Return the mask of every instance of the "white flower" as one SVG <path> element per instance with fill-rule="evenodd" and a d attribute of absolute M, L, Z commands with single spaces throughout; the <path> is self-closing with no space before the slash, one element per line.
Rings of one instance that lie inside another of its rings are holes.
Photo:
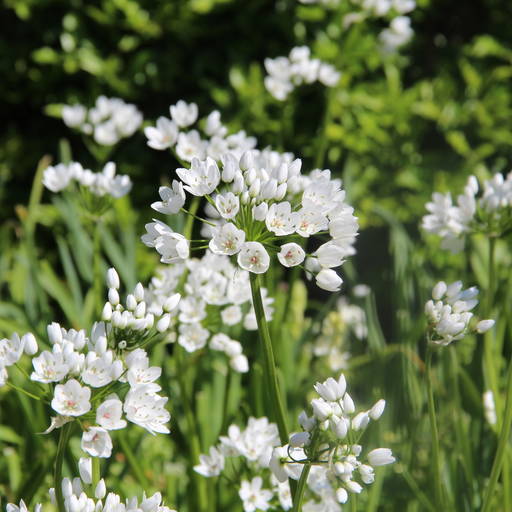
<path fill-rule="evenodd" d="M 290 234 L 294 232 L 298 218 L 297 214 L 292 212 L 290 203 L 286 201 L 284 202 L 272 204 L 269 208 L 265 220 L 267 228 L 278 236 L 282 236 Z"/>
<path fill-rule="evenodd" d="M 84 367 L 81 373 L 81 377 L 84 383 L 96 388 L 105 386 L 114 380 L 118 379 L 122 372 L 122 360 L 114 360 L 113 352 L 109 350 L 98 357 L 96 353 L 92 351 L 87 354 Z"/>
<path fill-rule="evenodd" d="M 284 267 L 289 267 L 300 265 L 304 261 L 305 257 L 305 252 L 298 244 L 294 243 L 288 243 L 281 246 L 281 250 L 277 255 L 278 259 Z"/>
<path fill-rule="evenodd" d="M 178 136 L 178 141 L 175 149 L 178 157 L 183 160 L 189 162 L 193 161 L 194 158 L 202 159 L 206 157 L 206 150 L 208 145 L 207 141 L 201 139 L 199 134 L 196 130 L 192 130 L 186 133 L 181 132 Z"/>
<path fill-rule="evenodd" d="M 332 376 L 322 383 L 317 382 L 314 386 L 315 391 L 321 396 L 324 400 L 332 402 L 337 401 L 341 399 L 345 393 L 346 389 L 346 382 L 345 378 L 343 374 L 341 374 L 337 382 Z"/>
<path fill-rule="evenodd" d="M 393 457 L 391 450 L 386 448 L 377 448 L 368 453 L 368 459 L 369 463 L 373 466 L 380 466 L 390 464 L 396 461 L 395 457 Z"/>
<path fill-rule="evenodd" d="M 170 414 L 164 407 L 169 398 L 158 395 L 155 391 L 160 387 L 152 383 L 147 384 L 142 384 L 134 388 L 130 389 L 125 398 L 124 405 L 124 411 L 128 420 L 146 429 L 152 434 L 156 432 L 161 433 L 169 433 L 169 429 L 165 425 L 170 419 Z"/>
<path fill-rule="evenodd" d="M 194 323 L 190 324 L 180 324 L 179 330 L 178 343 L 185 348 L 186 352 L 194 352 L 204 347 L 210 334 L 208 330 L 204 328 L 198 323 Z"/>
<path fill-rule="evenodd" d="M 233 255 L 239 252 L 244 245 L 245 237 L 245 232 L 239 229 L 232 223 L 227 223 L 215 229 L 213 233 L 213 238 L 210 240 L 209 245 L 210 250 L 215 254 L 224 255 Z"/>
<path fill-rule="evenodd" d="M 178 213 L 185 203 L 186 198 L 182 183 L 174 179 L 172 183 L 172 188 L 163 186 L 159 188 L 159 194 L 162 200 L 160 201 L 152 203 L 151 207 L 155 210 L 163 214 L 174 214 Z"/>
<path fill-rule="evenodd" d="M 88 412 L 91 408 L 90 398 L 91 392 L 90 388 L 81 386 L 77 380 L 71 379 L 63 385 L 59 384 L 55 386 L 54 396 L 51 403 L 52 408 L 58 413 L 65 416 L 80 416 Z"/>
<path fill-rule="evenodd" d="M 209 451 L 209 455 L 199 455 L 200 464 L 193 467 L 194 471 L 206 477 L 211 477 L 220 475 L 220 474 L 224 468 L 225 460 L 223 455 L 216 447 L 212 446 Z"/>
<path fill-rule="evenodd" d="M 343 282 L 343 281 L 336 272 L 330 269 L 322 269 L 316 276 L 316 284 L 321 288 L 327 291 L 334 292 L 339 291 Z"/>
<path fill-rule="evenodd" d="M 51 166 L 45 169 L 43 173 L 43 179 L 42 181 L 44 186 L 53 192 L 58 192 L 68 187 L 71 181 L 76 178 L 78 168 L 82 168 L 79 163 L 62 164 L 62 163 L 55 166 Z"/>
<path fill-rule="evenodd" d="M 231 192 L 228 192 L 224 194 L 218 194 L 215 199 L 215 203 L 216 207 L 222 218 L 227 219 L 233 219 L 237 214 L 239 210 L 239 198 Z"/>
<path fill-rule="evenodd" d="M 242 480 L 239 495 L 243 502 L 244 512 L 253 512 L 256 510 L 267 510 L 270 506 L 269 502 L 273 497 L 273 492 L 267 489 L 262 489 L 262 478 L 258 476 L 252 479 L 252 481 Z"/>
<path fill-rule="evenodd" d="M 152 148 L 158 150 L 164 150 L 174 145 L 178 136 L 178 128 L 176 123 L 167 118 L 162 116 L 157 119 L 156 127 L 145 127 L 144 132 L 148 140 L 147 145 Z"/>
<path fill-rule="evenodd" d="M 123 405 L 121 401 L 114 395 L 114 397 L 109 398 L 102 403 L 98 408 L 96 414 L 96 422 L 102 427 L 107 430 L 117 430 L 126 427 L 126 420 L 121 419 L 122 415 Z"/>
<path fill-rule="evenodd" d="M 341 265 L 344 261 L 344 257 L 346 253 L 343 249 L 332 242 L 327 242 L 319 247 L 314 254 L 318 259 L 318 261 L 323 268 L 328 268 L 337 267 Z"/>
<path fill-rule="evenodd" d="M 242 319 L 242 311 L 239 305 L 233 305 L 226 308 L 221 311 L 221 316 L 223 323 L 229 326 L 235 325 L 239 323 Z"/>
<path fill-rule="evenodd" d="M 155 222 L 145 225 L 147 233 L 141 237 L 143 243 L 149 247 L 154 247 L 161 256 L 162 263 L 173 263 L 178 262 L 189 257 L 189 243 L 182 234 L 173 232 L 171 228 L 165 224 L 155 219 Z"/>
<path fill-rule="evenodd" d="M 184 128 L 194 124 L 197 119 L 198 115 L 198 106 L 194 103 L 187 104 L 184 100 L 179 100 L 176 104 L 170 107 L 170 112 L 172 119 L 180 128 Z"/>
<path fill-rule="evenodd" d="M 242 246 L 238 255 L 238 259 L 237 260 L 240 267 L 245 270 L 258 274 L 266 272 L 269 268 L 270 258 L 267 252 L 261 243 L 257 242 L 245 242 Z"/>
<path fill-rule="evenodd" d="M 217 163 L 209 157 L 204 161 L 202 161 L 197 158 L 193 158 L 191 162 L 191 168 L 189 169 L 180 168 L 176 170 L 176 173 L 185 184 L 184 189 L 196 196 L 203 196 L 207 194 L 211 194 L 217 187 L 220 181 L 220 172 Z"/>
<path fill-rule="evenodd" d="M 93 426 L 82 433 L 81 448 L 90 455 L 94 457 L 98 457 L 107 458 L 111 456 L 112 448 L 112 442 L 108 431 L 100 427 Z"/>
<path fill-rule="evenodd" d="M 86 117 L 87 113 L 87 109 L 82 105 L 79 104 L 75 105 L 64 105 L 61 112 L 63 121 L 67 126 L 72 128 L 79 127 L 85 122 Z"/>

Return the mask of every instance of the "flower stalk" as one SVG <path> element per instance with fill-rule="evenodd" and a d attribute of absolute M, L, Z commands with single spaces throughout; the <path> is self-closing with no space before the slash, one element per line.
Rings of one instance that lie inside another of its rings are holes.
<path fill-rule="evenodd" d="M 64 498 L 62 490 L 62 470 L 65 452 L 73 425 L 71 422 L 63 425 L 60 432 L 55 460 L 54 473 L 54 487 L 58 510 L 60 512 L 66 512 L 64 502 Z"/>
<path fill-rule="evenodd" d="M 507 450 L 507 445 L 512 425 L 512 360 L 510 361 L 508 370 L 506 400 L 502 425 L 500 433 L 495 457 L 494 459 L 490 477 L 482 508 L 482 512 L 490 512 L 494 495 L 494 491 L 498 481 L 505 458 Z"/>
<path fill-rule="evenodd" d="M 251 273 L 250 278 L 251 289 L 254 307 L 261 343 L 264 362 L 264 371 L 265 379 L 269 386 L 270 397 L 272 412 L 272 416 L 275 420 L 278 426 L 281 443 L 285 445 L 288 441 L 288 433 L 282 397 L 280 392 L 276 366 L 271 339 L 264 311 L 261 293 L 260 281 L 258 275 Z"/>
<path fill-rule="evenodd" d="M 433 474 L 435 502 L 437 507 L 441 509 L 443 508 L 443 496 L 441 480 L 441 471 L 439 449 L 439 438 L 436 419 L 434 396 L 432 384 L 432 363 L 433 349 L 429 337 L 427 340 L 426 367 L 426 381 L 428 405 L 428 411 L 432 440 Z"/>

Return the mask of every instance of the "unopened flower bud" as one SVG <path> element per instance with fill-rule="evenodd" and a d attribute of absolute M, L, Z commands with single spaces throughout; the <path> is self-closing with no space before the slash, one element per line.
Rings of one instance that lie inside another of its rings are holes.
<path fill-rule="evenodd" d="M 494 326 L 495 322 L 495 321 L 491 319 L 486 319 L 488 320 L 482 320 L 477 323 L 476 328 L 477 332 L 479 333 L 483 333 L 489 330 Z"/>
<path fill-rule="evenodd" d="M 120 286 L 120 282 L 118 274 L 115 268 L 109 268 L 107 272 L 106 282 L 108 287 L 110 288 L 119 289 Z"/>
<path fill-rule="evenodd" d="M 111 320 L 113 312 L 112 309 L 112 305 L 110 302 L 106 302 L 104 306 L 102 312 L 101 317 L 103 321 L 108 322 Z"/>
<path fill-rule="evenodd" d="M 136 286 L 134 290 L 133 294 L 137 302 L 141 302 L 144 298 L 144 290 L 143 286 L 139 281 Z"/>
<path fill-rule="evenodd" d="M 156 327 L 157 331 L 163 333 L 161 332 L 165 332 L 168 328 L 170 324 L 171 316 L 168 314 L 164 314 L 158 321 Z"/>
<path fill-rule="evenodd" d="M 95 497 L 98 499 L 102 499 L 105 497 L 106 493 L 106 487 L 103 477 L 98 483 L 95 489 Z"/>
<path fill-rule="evenodd" d="M 268 210 L 268 204 L 265 202 L 263 202 L 256 206 L 253 206 L 252 211 L 252 213 L 254 220 L 260 221 L 264 221 L 266 217 Z"/>
<path fill-rule="evenodd" d="M 117 289 L 113 288 L 109 288 L 108 295 L 108 300 L 112 306 L 116 306 L 119 304 L 120 298 Z"/>
<path fill-rule="evenodd" d="M 126 298 L 126 306 L 129 311 L 134 311 L 137 306 L 137 300 L 136 300 L 134 295 L 133 294 L 129 294 Z"/>
<path fill-rule="evenodd" d="M 59 324 L 55 322 L 51 322 L 53 323 L 47 326 L 47 332 L 49 340 L 52 344 L 61 344 L 63 339 L 62 332 L 61 328 Z"/>
<path fill-rule="evenodd" d="M 31 333 L 26 333 L 21 339 L 24 344 L 24 351 L 27 355 L 31 356 L 37 353 L 38 349 L 38 345 L 36 340 L 33 334 Z"/>
<path fill-rule="evenodd" d="M 310 443 L 310 436 L 309 432 L 301 432 L 299 433 L 291 434 L 289 444 L 292 447 L 301 447 Z"/>
<path fill-rule="evenodd" d="M 384 399 L 380 399 L 373 405 L 369 412 L 369 417 L 373 420 L 377 420 L 380 418 L 384 411 L 386 403 Z"/>

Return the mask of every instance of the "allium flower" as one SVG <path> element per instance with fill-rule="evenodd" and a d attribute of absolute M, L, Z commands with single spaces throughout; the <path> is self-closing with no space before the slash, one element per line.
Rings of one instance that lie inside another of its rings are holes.
<path fill-rule="evenodd" d="M 112 198 L 119 198 L 129 193 L 132 187 L 132 183 L 130 179 L 127 175 L 116 175 L 116 165 L 112 162 L 108 162 L 104 167 L 102 172 L 95 173 L 88 169 L 84 169 L 78 162 L 73 162 L 69 164 L 60 164 L 46 168 L 43 173 L 43 182 L 44 186 L 53 192 L 59 192 L 67 188 L 74 180 L 84 189 L 99 197 L 108 196 Z"/>
<path fill-rule="evenodd" d="M 224 467 L 225 460 L 223 455 L 219 450 L 212 446 L 209 451 L 209 455 L 200 455 L 200 464 L 193 467 L 194 471 L 206 477 L 211 477 L 220 475 Z"/>
<path fill-rule="evenodd" d="M 174 145 L 178 137 L 178 127 L 176 123 L 162 116 L 157 119 L 156 127 L 147 127 L 143 130 L 148 140 L 147 144 L 150 147 L 157 150 L 164 150 Z"/>
<path fill-rule="evenodd" d="M 339 81 L 341 75 L 333 66 L 318 59 L 311 59 L 310 55 L 310 51 L 308 47 L 303 46 L 293 48 L 288 57 L 278 57 L 274 59 L 267 58 L 264 62 L 265 68 L 268 74 L 265 78 L 264 83 L 266 88 L 271 95 L 278 100 L 283 101 L 294 88 L 304 83 L 311 83 L 318 81 L 328 87 L 335 87 Z"/>
<path fill-rule="evenodd" d="M 482 188 L 474 175 L 469 177 L 463 193 L 458 196 L 455 205 L 450 193 L 444 194 L 434 193 L 431 202 L 427 203 L 426 208 L 430 214 L 423 216 L 422 227 L 426 232 L 436 234 L 442 238 L 441 247 L 457 253 L 464 248 L 465 237 L 474 233 L 483 233 L 491 236 L 498 237 L 509 230 L 512 225 L 512 172 L 505 179 L 501 173 L 497 173 L 489 180 L 483 182 Z M 478 198 L 480 188 L 484 189 Z"/>
<path fill-rule="evenodd" d="M 304 433 L 292 434 L 289 445 L 274 448 L 270 466 L 276 478 L 281 481 L 291 478 L 298 479 L 301 473 L 302 464 L 308 461 L 312 466 L 307 482 L 311 495 L 320 498 L 323 506 L 329 506 L 328 510 L 340 510 L 339 503 L 345 503 L 349 498 L 349 493 L 361 493 L 363 489 L 361 483 L 369 485 L 375 480 L 373 467 L 392 463 L 396 460 L 388 448 L 380 448 L 370 451 L 366 457 L 366 462 L 361 462 L 362 445 L 352 443 L 354 439 L 360 439 L 360 432 L 366 428 L 371 421 L 380 418 L 386 403 L 381 399 L 369 410 L 356 413 L 354 402 L 347 392 L 345 378 L 342 374 L 337 380 L 330 378 L 322 383 L 316 383 L 315 389 L 321 397 L 311 400 L 313 416 L 309 418 L 304 411 L 299 417 L 299 421 L 304 429 Z M 312 507 L 318 503 L 315 497 L 307 503 Z"/>
<path fill-rule="evenodd" d="M 89 109 L 79 104 L 71 106 L 65 105 L 62 110 L 62 117 L 65 124 L 70 127 L 78 130 L 84 134 L 89 135 L 93 135 L 95 142 L 101 145 L 112 146 L 119 142 L 122 138 L 126 138 L 132 136 L 142 123 L 142 115 L 135 105 L 126 103 L 122 100 L 118 98 L 108 98 L 104 96 L 97 97 L 94 108 Z"/>
<path fill-rule="evenodd" d="M 54 397 L 51 403 L 52 408 L 57 412 L 65 416 L 80 416 L 88 412 L 91 408 L 90 398 L 91 394 L 91 389 L 85 386 L 83 388 L 76 379 L 71 379 L 63 385 L 59 384 L 55 386 Z"/>
<path fill-rule="evenodd" d="M 123 410 L 123 403 L 114 394 L 114 397 L 109 398 L 102 403 L 98 408 L 96 414 L 96 422 L 102 427 L 107 430 L 115 430 L 125 428 L 127 424 L 125 420 L 121 419 Z"/>
<path fill-rule="evenodd" d="M 108 432 L 108 431 L 100 427 L 91 427 L 82 434 L 81 448 L 91 456 L 96 457 L 107 458 L 111 456 L 112 448 L 112 441 Z"/>
<path fill-rule="evenodd" d="M 205 209 L 208 219 L 202 219 L 207 228 L 201 234 L 211 237 L 209 248 L 214 254 L 235 256 L 239 267 L 253 273 L 266 273 L 274 256 L 285 267 L 301 265 L 307 257 L 302 245 L 306 239 L 317 234 L 329 235 L 330 239 L 318 248 L 314 257 L 309 257 L 305 265 L 306 271 L 315 275 L 317 284 L 327 291 L 338 291 L 343 281 L 332 268 L 338 267 L 355 251 L 353 247 L 357 236 L 358 224 L 352 208 L 345 203 L 345 193 L 341 188 L 341 181 L 332 178 L 329 170 L 315 170 L 308 176 L 300 175 L 301 161 L 292 159 L 291 155 L 265 151 L 247 151 L 240 157 L 230 153 L 223 155 L 221 167 L 212 159 L 200 160 L 194 158 L 190 169 L 178 169 L 177 172 L 184 184 L 183 189 L 194 195 L 205 197 L 208 203 Z M 149 234 L 142 236 L 145 244 L 156 248 L 163 256 L 162 261 L 177 261 L 177 253 L 174 242 L 163 243 L 166 237 L 177 238 L 171 229 L 160 221 L 145 226 Z M 154 203 L 153 208 L 161 209 L 161 203 Z M 164 255 L 166 247 L 170 255 Z"/>
<path fill-rule="evenodd" d="M 495 320 L 485 320 L 478 322 L 474 327 L 470 323 L 473 317 L 472 311 L 478 303 L 477 296 L 479 292 L 476 287 L 472 287 L 466 290 L 462 290 L 463 286 L 461 280 L 448 285 L 442 281 L 434 286 L 432 293 L 433 299 L 429 300 L 425 305 L 425 312 L 429 323 L 430 331 L 430 341 L 435 344 L 442 345 L 448 345 L 453 341 L 458 340 L 470 333 L 475 331 L 479 332 L 483 332 L 493 327 Z"/>
<path fill-rule="evenodd" d="M 244 511 L 247 512 L 253 512 L 256 510 L 266 510 L 271 507 L 269 502 L 273 496 L 273 492 L 267 489 L 262 489 L 263 481 L 261 477 L 255 477 L 250 481 L 242 480 L 239 495 L 243 503 Z"/>
<path fill-rule="evenodd" d="M 380 33 L 379 38 L 381 42 L 383 51 L 387 53 L 395 52 L 398 48 L 409 42 L 412 37 L 414 32 L 410 26 L 411 18 L 404 16 L 398 16 L 391 21 L 389 28 L 385 29 Z"/>

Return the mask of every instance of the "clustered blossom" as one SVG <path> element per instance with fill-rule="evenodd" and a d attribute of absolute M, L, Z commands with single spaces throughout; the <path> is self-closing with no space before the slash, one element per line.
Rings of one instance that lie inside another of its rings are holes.
<path fill-rule="evenodd" d="M 431 299 L 425 304 L 425 312 L 429 323 L 430 333 L 430 341 L 435 344 L 444 346 L 449 344 L 453 341 L 458 340 L 473 332 L 482 333 L 492 328 L 495 320 L 480 320 L 475 324 L 471 322 L 473 315 L 471 311 L 478 303 L 477 296 L 479 292 L 475 286 L 462 291 L 463 284 L 460 280 L 448 285 L 442 281 L 434 286 Z"/>
<path fill-rule="evenodd" d="M 309 48 L 305 46 L 292 48 L 288 57 L 282 56 L 273 59 L 267 58 L 264 62 L 265 68 L 268 74 L 265 78 L 264 82 L 266 88 L 271 95 L 278 100 L 282 101 L 297 87 L 303 84 L 310 84 L 317 81 L 328 87 L 334 87 L 338 82 L 341 75 L 332 65 L 315 58 L 311 58 Z"/>
<path fill-rule="evenodd" d="M 315 389 L 319 396 L 311 401 L 313 416 L 308 416 L 303 410 L 298 419 L 304 431 L 290 436 L 289 444 L 274 448 L 270 463 L 270 467 L 278 480 L 284 482 L 289 478 L 300 479 L 302 464 L 309 463 L 311 467 L 307 482 L 311 498 L 303 507 L 304 511 L 318 510 L 321 504 L 321 510 L 341 511 L 340 505 L 347 502 L 350 493 L 360 493 L 363 489 L 362 484 L 371 484 L 374 480 L 374 467 L 393 463 L 395 459 L 388 448 L 378 448 L 370 451 L 361 462 L 363 449 L 359 442 L 361 435 L 371 421 L 379 419 L 385 409 L 385 400 L 379 400 L 369 410 L 356 413 L 354 402 L 346 390 L 346 382 L 343 373 L 338 380 L 329 377 L 325 382 L 316 384 Z"/>
<path fill-rule="evenodd" d="M 160 150 L 172 149 L 181 161 L 191 162 L 193 158 L 204 159 L 208 157 L 219 160 L 224 153 L 230 152 L 240 156 L 244 152 L 256 146 L 256 138 L 248 136 L 244 130 L 228 135 L 228 128 L 222 124 L 219 111 L 213 110 L 200 125 L 196 122 L 198 118 L 198 106 L 194 103 L 187 104 L 184 100 L 180 100 L 174 105 L 170 106 L 170 118 L 162 116 L 157 119 L 156 126 L 146 127 L 144 132 L 148 140 L 147 145 L 153 149 Z"/>
<path fill-rule="evenodd" d="M 110 196 L 114 198 L 119 198 L 129 193 L 132 187 L 131 179 L 126 175 L 116 175 L 116 164 L 113 162 L 108 162 L 104 167 L 102 172 L 95 173 L 88 169 L 84 169 L 80 163 L 74 162 L 67 164 L 61 163 L 55 166 L 50 166 L 43 171 L 43 182 L 44 186 L 53 192 L 59 192 L 69 187 L 73 182 L 77 182 L 80 186 L 89 191 L 97 197 Z"/>
<path fill-rule="evenodd" d="M 362 308 L 355 304 L 351 304 L 346 297 L 341 297 L 337 302 L 337 308 L 328 314 L 322 323 L 321 330 L 318 337 L 314 340 L 313 349 L 313 354 L 317 357 L 325 357 L 329 368 L 333 371 L 346 370 L 351 354 L 342 348 L 348 342 L 351 334 L 358 340 L 362 340 L 366 338 L 367 334 L 367 325 L 365 312 Z"/>
<path fill-rule="evenodd" d="M 229 336 L 231 329 L 241 325 L 246 330 L 256 330 L 257 324 L 252 299 L 248 272 L 239 269 L 231 263 L 228 257 L 207 251 L 201 259 L 192 258 L 183 263 L 179 263 L 159 269 L 146 291 L 146 298 L 148 305 L 148 311 L 158 310 L 176 291 L 181 283 L 183 287 L 182 297 L 178 307 L 174 310 L 170 320 L 171 334 L 168 341 L 176 341 L 189 353 L 195 352 L 207 346 L 212 350 L 223 353 L 228 357 L 230 366 L 233 370 L 243 373 L 248 371 L 248 360 L 242 352 L 242 344 Z M 273 310 L 272 305 L 273 299 L 267 296 L 263 288 L 263 300 L 266 319 L 271 321 Z M 185 281 L 180 282 L 185 274 Z"/>
<path fill-rule="evenodd" d="M 441 247 L 455 253 L 461 251 L 464 247 L 465 237 L 474 233 L 481 232 L 490 236 L 499 236 L 512 227 L 512 172 L 505 177 L 500 173 L 495 174 L 491 179 L 483 181 L 483 192 L 479 195 L 480 187 L 477 179 L 474 175 L 469 177 L 463 193 L 457 196 L 456 204 L 454 204 L 450 193 L 443 194 L 435 192 L 432 196 L 432 201 L 426 204 L 426 208 L 429 213 L 423 217 L 422 227 L 426 232 L 438 235 L 442 238 Z"/>
<path fill-rule="evenodd" d="M 204 160 L 193 158 L 190 169 L 181 168 L 176 171 L 181 183 L 174 179 L 172 186 L 160 191 L 162 200 L 152 205 L 155 210 L 177 213 L 186 200 L 185 193 L 204 198 L 209 202 L 205 210 L 209 219 L 202 219 L 206 227 L 201 234 L 211 237 L 209 248 L 214 254 L 234 256 L 240 268 L 255 274 L 265 273 L 269 268 L 272 254 L 285 268 L 304 264 L 308 274 L 315 275 L 317 286 L 328 291 L 338 291 L 343 281 L 333 269 L 343 264 L 346 258 L 355 252 L 353 245 L 357 236 L 358 224 L 352 208 L 345 201 L 345 192 L 341 187 L 341 180 L 333 179 L 329 170 L 315 170 L 309 175 L 301 174 L 301 161 L 288 154 L 253 150 L 243 154 L 240 159 L 232 154 L 223 154 L 221 167 L 211 157 Z M 155 248 L 165 263 L 179 262 L 189 257 L 190 242 L 162 222 L 156 221 L 145 226 L 147 233 L 141 238 L 147 246 Z M 314 235 L 324 235 L 329 239 L 309 255 L 302 246 Z"/>
<path fill-rule="evenodd" d="M 62 118 L 64 122 L 68 127 L 73 128 L 87 135 L 92 135 L 94 139 L 98 144 L 108 146 L 113 146 L 122 139 L 132 136 L 141 125 L 144 118 L 135 105 L 126 103 L 121 99 L 117 98 L 108 98 L 104 96 L 99 96 L 95 102 L 95 106 L 89 109 L 80 104 L 68 105 L 63 106 L 62 111 Z"/>
<path fill-rule="evenodd" d="M 10 340 L 0 340 L 0 385 L 4 385 L 8 376 L 6 368 L 17 362 L 24 351 L 32 357 L 33 370 L 29 379 L 44 385 L 47 394 L 51 396 L 51 407 L 58 415 L 52 419 L 48 432 L 80 417 L 93 424 L 83 431 L 81 448 L 93 457 L 110 457 L 112 449 L 112 442 L 108 431 L 122 429 L 127 425 L 127 420 L 140 426 L 152 433 L 169 433 L 166 423 L 170 420 L 170 415 L 164 407 L 168 399 L 157 394 L 162 388 L 155 382 L 160 376 L 162 368 L 150 366 L 146 351 L 140 347 L 169 326 L 170 312 L 178 305 L 179 295 L 171 296 L 159 310 L 148 314 L 143 297 L 145 291 L 139 282 L 133 293 L 128 295 L 125 309 L 119 302 L 119 278 L 115 269 L 110 269 L 107 275 L 109 290 L 109 300 L 103 310 L 103 321 L 94 324 L 88 337 L 85 330 L 66 330 L 54 322 L 46 328 L 51 349 L 38 352 L 38 345 L 33 335 L 29 333 L 20 338 L 16 333 Z M 122 400 L 112 390 L 113 384 L 122 383 L 127 392 Z"/>
<path fill-rule="evenodd" d="M 177 512 L 162 504 L 162 495 L 158 492 L 149 497 L 144 494 L 140 503 L 136 497 L 132 497 L 124 502 L 119 495 L 112 492 L 107 493 L 105 482 L 102 478 L 93 488 L 92 481 L 91 458 L 81 458 L 79 464 L 80 478 L 76 477 L 72 479 L 66 477 L 62 480 L 61 487 L 64 500 L 64 508 L 66 512 L 141 512 Z M 24 500 L 20 500 L 19 505 L 8 503 L 6 507 L 6 512 L 29 512 Z M 57 505 L 55 489 L 50 487 L 49 493 L 52 504 Z M 41 512 L 42 504 L 36 504 L 33 512 Z"/>
<path fill-rule="evenodd" d="M 345 15 L 343 22 L 345 28 L 354 23 L 358 23 L 370 18 L 374 18 L 391 17 L 390 26 L 381 31 L 379 38 L 383 52 L 388 53 L 393 53 L 400 47 L 409 42 L 413 35 L 413 31 L 410 25 L 411 21 L 409 17 L 403 15 L 414 10 L 416 6 L 415 0 L 352 0 L 351 4 L 357 9 Z M 330 7 L 339 6 L 340 0 L 298 0 L 302 3 L 307 4 L 321 4 Z"/>
<path fill-rule="evenodd" d="M 239 459 L 247 471 L 242 473 L 249 478 L 241 479 L 239 483 L 239 495 L 245 512 L 252 512 L 256 510 L 265 510 L 279 505 L 284 510 L 289 510 L 292 506 L 291 494 L 288 482 L 279 482 L 271 473 L 269 468 L 273 447 L 279 446 L 279 435 L 277 426 L 264 417 L 258 419 L 250 417 L 247 426 L 243 431 L 236 425 L 231 425 L 228 429 L 228 435 L 220 437 L 218 445 L 210 448 L 208 455 L 200 455 L 199 464 L 193 467 L 196 472 L 206 477 L 217 477 L 225 470 L 225 462 L 227 458 Z"/>

